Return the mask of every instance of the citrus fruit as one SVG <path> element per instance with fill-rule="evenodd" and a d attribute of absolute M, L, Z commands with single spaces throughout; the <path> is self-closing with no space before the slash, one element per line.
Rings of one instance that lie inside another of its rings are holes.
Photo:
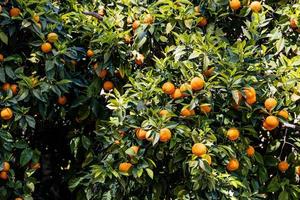
<path fill-rule="evenodd" d="M 163 142 L 168 142 L 171 138 L 172 134 L 170 130 L 168 128 L 164 128 L 160 130 L 160 141 Z"/>
<path fill-rule="evenodd" d="M 109 91 L 113 89 L 114 87 L 114 86 L 113 82 L 109 81 L 105 81 L 103 85 L 103 89 L 106 91 Z"/>
<path fill-rule="evenodd" d="M 269 111 L 275 108 L 277 104 L 277 103 L 276 99 L 272 98 L 269 98 L 265 100 L 264 104 L 265 108 Z"/>
<path fill-rule="evenodd" d="M 46 42 L 47 43 L 43 43 L 41 46 L 41 48 L 42 52 L 47 53 L 51 52 L 52 48 L 52 45 L 50 43 Z"/>
<path fill-rule="evenodd" d="M 197 156 L 199 157 L 207 153 L 207 148 L 204 144 L 200 143 L 195 143 L 192 147 L 192 153 Z"/>
<path fill-rule="evenodd" d="M 240 135 L 240 133 L 238 129 L 234 128 L 230 128 L 227 132 L 227 138 L 232 141 L 234 141 L 238 139 Z"/>
<path fill-rule="evenodd" d="M 56 33 L 52 32 L 47 35 L 47 40 L 52 43 L 56 42 L 58 39 L 58 35 Z"/>
<path fill-rule="evenodd" d="M 248 157 L 253 157 L 255 153 L 255 150 L 253 146 L 249 146 L 246 151 Z"/>
<path fill-rule="evenodd" d="M 89 49 L 86 54 L 88 58 L 89 56 L 89 58 L 93 56 L 94 56 L 94 54 L 93 50 Z"/>
<path fill-rule="evenodd" d="M 131 169 L 132 165 L 133 164 L 126 162 L 122 162 L 124 163 L 120 163 L 119 166 L 119 171 L 126 173 L 127 172 Z"/>
<path fill-rule="evenodd" d="M 167 82 L 163 84 L 162 89 L 165 94 L 169 94 L 170 95 L 174 93 L 175 92 L 175 88 L 174 84 L 170 82 Z"/>
<path fill-rule="evenodd" d="M 65 105 L 67 103 L 67 99 L 66 96 L 62 96 L 58 97 L 57 103 L 60 105 Z"/>
<path fill-rule="evenodd" d="M 241 2 L 238 0 L 230 0 L 229 5 L 232 10 L 237 10 L 241 8 Z"/>
<path fill-rule="evenodd" d="M 12 17 L 16 17 L 20 15 L 21 11 L 19 8 L 11 8 L 9 12 L 9 15 Z"/>
<path fill-rule="evenodd" d="M 10 108 L 6 107 L 7 108 L 2 109 L 0 114 L 2 119 L 5 120 L 10 120 L 13 116 L 13 112 Z"/>
<path fill-rule="evenodd" d="M 262 7 L 260 2 L 258 1 L 253 1 L 250 5 L 250 10 L 251 8 L 252 12 L 259 13 L 257 12 L 261 11 Z"/>
<path fill-rule="evenodd" d="M 279 171 L 281 171 L 283 173 L 289 168 L 289 164 L 285 161 L 282 161 L 278 163 L 278 167 Z"/>
<path fill-rule="evenodd" d="M 236 159 L 231 159 L 228 163 L 226 167 L 228 171 L 233 172 L 231 171 L 235 171 L 239 169 L 239 161 Z"/>
<path fill-rule="evenodd" d="M 199 77 L 196 77 L 191 80 L 191 84 L 190 84 L 192 89 L 198 91 L 196 90 L 200 90 L 204 87 L 205 83 L 204 80 Z"/>
<path fill-rule="evenodd" d="M 278 112 L 278 115 L 286 119 L 287 121 L 289 117 L 289 112 L 286 110 L 282 110 Z"/>
<path fill-rule="evenodd" d="M 143 140 L 147 138 L 146 137 L 147 131 L 144 130 L 140 128 L 139 127 L 136 131 L 136 135 L 139 140 Z"/>
<path fill-rule="evenodd" d="M 201 104 L 200 107 L 201 112 L 205 114 L 207 114 L 211 112 L 212 108 L 210 104 Z"/>

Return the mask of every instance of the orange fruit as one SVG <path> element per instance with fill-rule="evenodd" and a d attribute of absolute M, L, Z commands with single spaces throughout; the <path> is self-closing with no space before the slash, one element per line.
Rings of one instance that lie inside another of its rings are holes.
<path fill-rule="evenodd" d="M 271 128 L 275 128 L 278 127 L 279 123 L 279 121 L 277 117 L 275 116 L 268 116 L 265 120 L 266 125 Z"/>
<path fill-rule="evenodd" d="M 94 54 L 93 50 L 89 49 L 86 54 L 88 58 L 89 56 L 89 58 L 93 56 L 94 56 Z"/>
<path fill-rule="evenodd" d="M 13 112 L 10 108 L 6 107 L 7 108 L 2 109 L 0 115 L 3 120 L 10 120 L 13 116 Z"/>
<path fill-rule="evenodd" d="M 214 73 L 214 67 L 211 67 L 209 68 L 205 71 L 203 73 L 204 76 L 209 77 Z"/>
<path fill-rule="evenodd" d="M 10 84 L 9 83 L 5 83 L 2 85 L 2 89 L 5 91 L 9 90 L 10 88 Z"/>
<path fill-rule="evenodd" d="M 107 75 L 108 71 L 106 69 L 102 69 L 99 71 L 97 70 L 98 66 L 98 65 L 96 62 L 93 67 L 96 72 L 96 73 L 99 78 L 104 79 Z"/>
<path fill-rule="evenodd" d="M 126 162 L 122 162 L 124 163 L 120 163 L 119 166 L 119 171 L 126 173 L 127 172 L 131 169 L 132 165 L 133 164 Z"/>
<path fill-rule="evenodd" d="M 255 96 L 251 98 L 247 98 L 246 101 L 249 105 L 254 105 L 252 104 L 256 103 L 256 96 Z"/>
<path fill-rule="evenodd" d="M 183 95 L 180 90 L 179 88 L 176 88 L 173 94 L 171 94 L 171 97 L 174 99 L 179 99 L 183 97 Z"/>
<path fill-rule="evenodd" d="M 16 95 L 18 91 L 18 85 L 14 84 L 13 83 L 10 87 L 10 88 L 12 91 L 14 95 Z"/>
<path fill-rule="evenodd" d="M 142 128 L 138 128 L 136 131 L 136 135 L 139 140 L 143 140 L 147 138 L 146 137 L 147 131 L 143 130 Z"/>
<path fill-rule="evenodd" d="M 133 146 L 131 147 L 130 148 L 135 152 L 133 153 L 137 154 L 139 150 L 139 146 Z"/>
<path fill-rule="evenodd" d="M 135 63 L 138 65 L 142 65 L 144 63 L 144 59 L 145 59 L 143 54 L 138 54 L 135 59 Z"/>
<path fill-rule="evenodd" d="M 278 166 L 279 172 L 280 170 L 283 174 L 289 167 L 289 164 L 285 161 L 281 161 L 282 162 L 279 162 Z"/>
<path fill-rule="evenodd" d="M 289 117 L 289 112 L 286 110 L 282 110 L 278 112 L 278 115 L 286 119 L 287 121 Z"/>
<path fill-rule="evenodd" d="M 206 26 L 208 22 L 206 18 L 204 17 L 200 17 L 198 22 L 198 26 L 203 27 L 205 27 Z"/>
<path fill-rule="evenodd" d="M 231 0 L 229 3 L 229 5 L 232 10 L 236 10 L 240 9 L 241 5 L 241 2 L 238 0 Z"/>
<path fill-rule="evenodd" d="M 228 171 L 233 172 L 231 171 L 235 171 L 239 169 L 239 161 L 236 159 L 231 159 L 227 165 L 226 167 Z"/>
<path fill-rule="evenodd" d="M 31 163 L 30 168 L 36 170 L 41 168 L 41 166 L 39 162 L 35 163 Z"/>
<path fill-rule="evenodd" d="M 34 15 L 33 18 L 33 19 L 37 24 L 40 20 L 40 17 L 38 15 Z"/>
<path fill-rule="evenodd" d="M 204 144 L 200 143 L 195 143 L 192 148 L 192 153 L 195 155 L 199 157 L 207 153 L 207 148 Z"/>
<path fill-rule="evenodd" d="M 124 36 L 124 40 L 126 44 L 130 44 L 131 42 L 131 36 L 127 34 Z"/>
<path fill-rule="evenodd" d="M 170 130 L 168 128 L 164 128 L 160 130 L 160 141 L 163 142 L 168 142 L 171 138 L 172 134 Z"/>
<path fill-rule="evenodd" d="M 296 29 L 298 27 L 297 24 L 297 20 L 292 18 L 291 20 L 290 18 L 290 26 L 292 29 Z"/>
<path fill-rule="evenodd" d="M 58 96 L 57 103 L 60 105 L 65 105 L 67 103 L 67 99 L 66 96 L 60 96 L 59 98 Z"/>
<path fill-rule="evenodd" d="M 41 29 L 42 29 L 42 25 L 39 21 L 36 25 Z"/>
<path fill-rule="evenodd" d="M 265 120 L 263 123 L 263 127 L 267 130 L 270 131 L 274 129 L 275 128 L 273 128 L 266 124 Z"/>
<path fill-rule="evenodd" d="M 180 92 L 181 92 L 183 96 L 188 96 L 189 95 L 189 91 L 193 90 L 192 89 L 191 85 L 187 83 L 185 83 L 181 85 L 180 88 Z"/>
<path fill-rule="evenodd" d="M 98 11 L 98 13 L 100 16 L 104 16 L 105 14 L 105 8 L 102 6 L 101 6 Z"/>
<path fill-rule="evenodd" d="M 262 7 L 260 2 L 258 1 L 253 1 L 250 5 L 250 8 L 252 11 L 253 12 L 259 13 L 257 12 L 261 11 Z"/>
<path fill-rule="evenodd" d="M 24 199 L 20 197 L 16 197 L 18 198 L 15 198 L 15 200 L 22 200 Z"/>
<path fill-rule="evenodd" d="M 160 116 L 162 117 L 166 117 L 170 115 L 169 111 L 167 110 L 161 110 L 159 113 Z"/>
<path fill-rule="evenodd" d="M 238 139 L 240 135 L 240 131 L 238 129 L 234 128 L 230 128 L 227 132 L 227 138 L 232 141 L 234 141 Z"/>
<path fill-rule="evenodd" d="M 150 25 L 151 24 L 154 22 L 154 19 L 152 15 L 151 14 L 147 14 L 145 17 L 143 22 L 146 24 Z"/>
<path fill-rule="evenodd" d="M 3 162 L 3 167 L 2 171 L 8 172 L 10 170 L 10 166 L 9 162 L 5 162 L 7 161 Z"/>
<path fill-rule="evenodd" d="M 246 151 L 248 157 L 253 157 L 255 153 L 255 150 L 253 146 L 249 146 Z"/>
<path fill-rule="evenodd" d="M 136 20 L 135 20 L 132 25 L 132 29 L 135 31 L 140 25 L 140 21 Z"/>
<path fill-rule="evenodd" d="M 265 108 L 269 111 L 275 108 L 277 104 L 277 103 L 276 99 L 272 98 L 269 98 L 265 100 L 264 104 Z"/>
<path fill-rule="evenodd" d="M 0 174 L 0 179 L 5 180 L 9 179 L 8 178 L 7 172 L 3 171 L 1 171 Z"/>
<path fill-rule="evenodd" d="M 200 13 L 200 6 L 195 6 L 194 8 L 194 12 L 198 14 Z"/>
<path fill-rule="evenodd" d="M 244 92 L 246 96 L 246 99 L 250 99 L 256 97 L 256 92 L 254 88 L 252 87 L 246 87 L 245 89 L 244 87 Z"/>
<path fill-rule="evenodd" d="M 201 112 L 205 114 L 206 114 L 210 113 L 212 109 L 210 104 L 201 104 L 200 107 Z"/>
<path fill-rule="evenodd" d="M 197 91 L 198 90 L 204 89 L 203 88 L 205 84 L 204 80 L 198 77 L 196 77 L 191 80 L 191 84 L 190 84 L 192 89 Z"/>
<path fill-rule="evenodd" d="M 52 32 L 47 35 L 47 40 L 52 43 L 56 42 L 58 39 L 58 35 L 56 33 Z"/>
<path fill-rule="evenodd" d="M 174 93 L 175 92 L 175 88 L 174 84 L 170 82 L 167 82 L 163 84 L 162 89 L 165 94 L 169 94 L 170 95 Z"/>
<path fill-rule="evenodd" d="M 186 109 L 188 108 L 184 108 L 182 109 L 180 115 L 181 113 L 181 116 L 187 117 L 195 115 L 195 111 L 194 110 Z"/>
<path fill-rule="evenodd" d="M 114 87 L 114 86 L 113 82 L 109 81 L 105 81 L 103 85 L 103 89 L 106 91 L 112 90 Z"/>
<path fill-rule="evenodd" d="M 205 154 L 201 156 L 202 159 L 207 161 L 210 166 L 212 162 L 212 159 L 210 155 L 206 154 Z"/>
<path fill-rule="evenodd" d="M 16 17 L 20 15 L 21 11 L 19 8 L 11 8 L 9 12 L 9 15 L 12 17 Z"/>
<path fill-rule="evenodd" d="M 300 166 L 296 166 L 295 169 L 295 173 L 300 176 Z"/>
<path fill-rule="evenodd" d="M 4 55 L 2 54 L 0 54 L 0 62 L 3 62 L 4 60 Z"/>
<path fill-rule="evenodd" d="M 50 43 L 46 42 L 47 43 L 43 43 L 41 46 L 41 48 L 42 52 L 47 53 L 51 52 L 52 48 L 52 45 Z"/>

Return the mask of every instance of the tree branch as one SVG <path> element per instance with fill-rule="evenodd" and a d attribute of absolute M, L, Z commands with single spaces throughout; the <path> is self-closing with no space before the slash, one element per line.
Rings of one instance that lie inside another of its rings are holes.
<path fill-rule="evenodd" d="M 83 14 L 95 17 L 96 18 L 100 21 L 104 18 L 99 14 L 95 12 L 92 12 L 84 11 Z"/>

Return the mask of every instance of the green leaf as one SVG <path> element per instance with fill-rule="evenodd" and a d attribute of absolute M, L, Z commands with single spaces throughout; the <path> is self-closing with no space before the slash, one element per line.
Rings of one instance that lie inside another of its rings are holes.
<path fill-rule="evenodd" d="M 83 146 L 86 150 L 88 150 L 91 144 L 91 142 L 89 138 L 84 135 L 81 137 L 81 141 Z"/>
<path fill-rule="evenodd" d="M 20 164 L 22 167 L 29 163 L 29 162 L 32 158 L 33 154 L 33 151 L 31 149 L 27 148 L 23 150 L 20 157 Z"/>
<path fill-rule="evenodd" d="M 152 180 L 154 175 L 154 174 L 152 170 L 150 168 L 146 168 L 146 171 L 148 175 Z"/>
<path fill-rule="evenodd" d="M 8 45 L 8 39 L 7 35 L 3 32 L 1 30 L 0 35 L 0 39 L 4 44 Z"/>
<path fill-rule="evenodd" d="M 26 115 L 25 118 L 28 124 L 31 128 L 35 128 L 36 123 L 34 118 L 32 116 L 28 115 Z"/>
<path fill-rule="evenodd" d="M 289 199 L 289 195 L 287 191 L 282 191 L 279 195 L 278 200 L 288 200 Z"/>

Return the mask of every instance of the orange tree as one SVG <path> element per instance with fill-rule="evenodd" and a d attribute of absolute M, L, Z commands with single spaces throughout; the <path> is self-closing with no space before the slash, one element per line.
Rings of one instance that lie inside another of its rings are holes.
<path fill-rule="evenodd" d="M 63 181 L 69 180 L 69 189 L 77 199 L 277 199 L 299 199 L 300 194 L 299 183 L 300 166 L 299 149 L 299 104 L 300 94 L 299 83 L 300 74 L 299 27 L 300 4 L 295 1 L 212 0 L 208 1 L 169 0 L 149 1 L 127 0 L 93 1 L 82 0 L 56 1 L 19 0 L 3 2 L 1 9 L 0 37 L 1 43 L 0 62 L 0 80 L 2 84 L 0 95 L 1 122 L 0 137 L 0 195 L 1 199 L 12 199 L 53 198 L 43 180 L 48 174 L 36 172 L 41 167 L 44 172 L 55 162 L 56 167 L 53 173 Z M 57 156 L 66 152 L 65 148 L 56 149 L 58 145 L 69 147 L 73 157 L 58 163 Z M 48 131 L 55 136 L 49 147 L 48 136 L 42 135 Z M 50 164 L 48 158 L 50 153 L 53 158 Z M 47 151 L 58 143 L 52 152 Z M 63 143 L 58 142 L 63 137 Z"/>
<path fill-rule="evenodd" d="M 292 124 L 298 124 L 299 106 L 299 33 L 298 22 L 300 5 L 293 1 L 266 1 L 262 2 L 238 1 L 204 1 L 192 2 L 184 0 L 171 1 L 163 0 L 153 2 L 125 1 L 77 4 L 71 12 L 65 15 L 69 26 L 79 24 L 78 28 L 87 30 L 81 37 L 90 39 L 90 47 L 95 53 L 92 59 L 100 65 L 100 70 L 117 70 L 128 82 L 120 87 L 118 78 L 109 76 L 108 80 L 119 85 L 116 89 L 108 88 L 100 94 L 106 98 L 111 114 L 109 120 L 98 121 L 92 146 L 87 153 L 83 168 L 69 183 L 70 188 L 81 199 L 123 198 L 128 199 L 273 199 L 298 199 L 300 192 L 298 183 L 299 147 L 299 134 Z M 80 12 L 89 10 L 96 13 L 84 13 L 92 16 L 85 16 Z M 96 16 L 99 20 L 93 21 Z"/>

